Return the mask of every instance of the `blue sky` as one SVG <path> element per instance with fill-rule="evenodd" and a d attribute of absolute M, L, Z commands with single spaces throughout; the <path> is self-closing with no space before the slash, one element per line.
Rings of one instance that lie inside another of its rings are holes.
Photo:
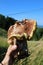
<path fill-rule="evenodd" d="M 38 25 L 43 25 L 43 0 L 0 0 L 0 14 L 4 14 L 3 15 L 12 17 L 18 20 L 21 20 L 27 18 L 28 19 L 32 19 L 36 20 Z"/>

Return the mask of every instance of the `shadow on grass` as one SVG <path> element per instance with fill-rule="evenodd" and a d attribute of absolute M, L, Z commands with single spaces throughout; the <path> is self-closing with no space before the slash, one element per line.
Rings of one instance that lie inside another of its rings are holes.
<path fill-rule="evenodd" d="M 7 47 L 0 47 L 0 63 L 2 61 L 6 53 L 7 49 Z"/>

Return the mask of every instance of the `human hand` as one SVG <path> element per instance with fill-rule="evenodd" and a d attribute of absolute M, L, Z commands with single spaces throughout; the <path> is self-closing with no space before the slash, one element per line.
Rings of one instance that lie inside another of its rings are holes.
<path fill-rule="evenodd" d="M 1 61 L 1 65 L 3 64 L 4 65 L 12 65 L 14 60 L 15 57 L 16 59 L 17 55 L 17 50 L 16 52 L 17 48 L 17 45 L 10 45 L 8 48 L 8 49 L 4 58 L 2 62 Z"/>
<path fill-rule="evenodd" d="M 6 55 L 10 56 L 10 55 L 14 56 L 13 55 L 15 56 L 17 53 L 17 45 L 10 45 L 7 51 Z"/>

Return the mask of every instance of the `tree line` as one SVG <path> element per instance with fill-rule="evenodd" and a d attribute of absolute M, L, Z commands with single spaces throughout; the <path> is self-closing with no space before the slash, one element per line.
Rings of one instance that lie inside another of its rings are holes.
<path fill-rule="evenodd" d="M 32 38 L 30 39 L 32 40 L 36 40 L 36 41 L 41 39 L 42 37 L 43 39 L 43 28 L 39 27 L 37 27 L 36 31 L 34 33 Z"/>
<path fill-rule="evenodd" d="M 6 18 L 4 15 L 0 14 L 0 28 L 2 28 L 6 30 L 8 30 L 9 27 L 14 24 L 17 20 L 13 18 L 7 16 Z"/>

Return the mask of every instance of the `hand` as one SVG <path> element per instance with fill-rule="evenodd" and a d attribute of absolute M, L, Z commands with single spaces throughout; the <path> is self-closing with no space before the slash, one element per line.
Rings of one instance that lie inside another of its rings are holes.
<path fill-rule="evenodd" d="M 17 54 L 17 45 L 10 45 L 7 51 L 6 55 L 11 56 L 12 54 L 12 56 Z"/>
<path fill-rule="evenodd" d="M 8 48 L 7 52 L 4 59 L 3 58 L 2 64 L 5 65 L 12 65 L 14 60 L 15 57 L 16 59 L 17 55 L 17 50 L 16 52 L 17 48 L 17 45 L 10 45 Z"/>

